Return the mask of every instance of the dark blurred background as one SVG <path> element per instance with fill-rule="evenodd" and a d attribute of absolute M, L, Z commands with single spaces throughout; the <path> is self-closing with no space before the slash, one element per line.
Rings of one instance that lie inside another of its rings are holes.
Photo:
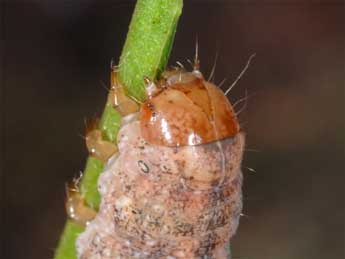
<path fill-rule="evenodd" d="M 196 34 L 199 40 L 202 72 L 209 75 L 217 52 L 218 56 L 215 77 L 217 83 L 227 78 L 224 89 L 234 81 L 252 53 L 256 53 L 256 57 L 247 72 L 228 97 L 232 101 L 240 100 L 247 90 L 250 97 L 240 119 L 247 134 L 247 149 L 244 161 L 244 216 L 232 246 L 234 258 L 253 259 L 344 259 L 344 29 L 344 1 L 304 1 L 300 0 L 266 1 L 186 1 L 170 60 L 171 65 L 178 61 L 188 66 L 186 59 L 193 57 Z M 84 132 L 84 119 L 100 114 L 106 99 L 109 77 L 110 59 L 118 60 L 134 6 L 134 1 L 98 0 L 83 0 L 63 1 L 43 0 L 7 1 L 1 0 L 1 96 L 2 170 L 4 174 L 2 180 L 2 259 L 51 259 L 65 221 L 64 202 L 64 183 L 69 181 L 83 169 L 87 153 L 82 136 Z M 245 167 L 255 168 L 255 173 L 248 171 Z"/>

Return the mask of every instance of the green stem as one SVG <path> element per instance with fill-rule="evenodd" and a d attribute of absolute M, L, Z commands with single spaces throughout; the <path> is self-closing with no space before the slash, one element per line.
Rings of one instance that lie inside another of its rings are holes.
<path fill-rule="evenodd" d="M 127 37 L 120 60 L 119 69 L 119 79 L 127 88 L 127 94 L 141 101 L 146 98 L 143 76 L 149 77 L 151 79 L 155 79 L 165 68 L 171 49 L 176 29 L 178 19 L 181 13 L 182 7 L 182 0 L 142 0 L 137 2 Z"/>
<path fill-rule="evenodd" d="M 142 101 L 146 98 L 143 78 L 146 76 L 152 79 L 156 79 L 165 68 L 171 49 L 179 17 L 182 11 L 183 0 L 138 0 L 134 11 L 126 41 L 121 55 L 118 74 L 121 82 L 125 87 L 127 94 L 137 100 Z M 97 188 L 97 184 L 98 178 L 104 168 L 102 162 L 92 157 L 88 157 L 86 167 L 80 185 L 80 191 L 88 206 L 98 210 L 100 198 Z M 75 242 L 78 235 L 85 229 L 68 219 L 61 236 L 59 244 L 55 252 L 54 259 L 76 259 L 76 254 Z M 119 129 L 121 117 L 111 104 L 107 102 L 100 123 L 99 128 L 102 132 L 105 140 L 116 143 L 116 137 Z"/>

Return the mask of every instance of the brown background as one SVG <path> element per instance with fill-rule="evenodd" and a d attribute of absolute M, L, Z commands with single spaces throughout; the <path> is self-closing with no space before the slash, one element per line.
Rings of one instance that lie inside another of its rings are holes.
<path fill-rule="evenodd" d="M 256 174 L 244 169 L 244 213 L 239 230 L 233 241 L 233 258 L 264 259 L 344 259 L 344 93 L 344 7 L 342 1 L 300 1 L 296 0 L 270 1 L 185 1 L 185 8 L 179 26 L 170 62 L 180 61 L 188 66 L 185 59 L 193 57 L 196 34 L 199 39 L 202 70 L 206 75 L 210 72 L 216 51 L 219 55 L 216 70 L 216 82 L 229 78 L 224 88 L 234 80 L 251 54 L 256 52 L 256 57 L 249 70 L 229 96 L 232 101 L 240 99 L 247 89 L 250 96 L 246 110 L 240 116 L 247 135 L 247 149 L 243 165 L 256 169 Z M 107 94 L 102 84 L 108 85 L 110 59 L 119 57 L 135 1 L 87 0 L 62 1 L 44 0 L 8 1 L 1 0 L 1 92 L 2 174 L 2 233 L 1 259 L 38 259 L 52 258 L 52 254 L 65 220 L 64 205 L 64 184 L 83 169 L 87 153 L 82 137 L 85 118 L 100 114 Z"/>

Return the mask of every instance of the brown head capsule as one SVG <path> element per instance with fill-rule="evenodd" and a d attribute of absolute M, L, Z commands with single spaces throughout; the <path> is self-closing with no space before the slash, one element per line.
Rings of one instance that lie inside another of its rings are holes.
<path fill-rule="evenodd" d="M 166 77 L 159 82 L 157 87 L 161 89 L 156 95 L 150 97 L 146 102 L 142 104 L 140 114 L 141 132 L 143 136 L 149 143 L 158 145 L 171 146 L 197 145 L 227 138 L 236 135 L 240 129 L 235 113 L 230 103 L 222 91 L 213 84 L 204 80 L 201 73 L 178 71 L 168 73 Z"/>

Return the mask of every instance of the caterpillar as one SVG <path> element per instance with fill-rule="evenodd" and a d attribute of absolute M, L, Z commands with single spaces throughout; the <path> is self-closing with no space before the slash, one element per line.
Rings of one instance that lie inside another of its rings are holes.
<path fill-rule="evenodd" d="M 145 78 L 147 99 L 144 103 L 139 103 L 126 96 L 123 88 L 117 78 L 115 68 L 112 72 L 112 85 L 109 97 L 115 108 L 122 116 L 121 126 L 117 139 L 117 146 L 102 141 L 100 134 L 96 129 L 89 131 L 86 138 L 89 151 L 107 163 L 98 183 L 98 188 L 102 198 L 99 211 L 92 221 L 88 223 L 85 231 L 78 237 L 77 244 L 78 259 L 122 259 L 126 258 L 155 259 L 224 259 L 229 257 L 227 247 L 230 239 L 237 229 L 242 208 L 242 197 L 241 188 L 242 182 L 241 163 L 245 140 L 245 135 L 241 130 L 235 113 L 232 106 L 222 91 L 214 84 L 206 81 L 198 68 L 198 62 L 195 62 L 194 70 L 189 72 L 182 68 L 165 71 L 157 82 Z"/>

